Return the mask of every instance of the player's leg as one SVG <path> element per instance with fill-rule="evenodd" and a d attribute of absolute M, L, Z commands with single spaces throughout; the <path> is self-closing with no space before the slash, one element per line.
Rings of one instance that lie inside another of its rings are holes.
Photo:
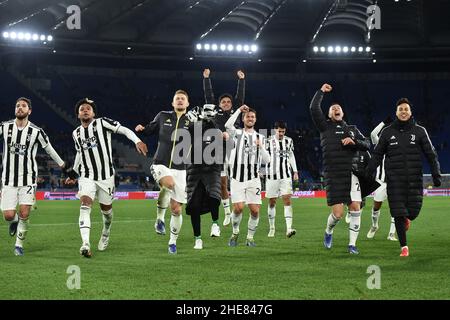
<path fill-rule="evenodd" d="M 385 201 L 387 197 L 386 190 L 386 183 L 382 182 L 379 181 L 381 185 L 380 186 L 375 192 L 374 197 L 374 202 L 372 210 L 372 224 L 370 229 L 367 235 L 367 238 L 373 238 L 375 234 L 379 227 L 379 220 L 381 212 L 381 208 L 383 201 Z"/>
<path fill-rule="evenodd" d="M 228 190 L 228 178 L 226 174 L 226 169 L 223 169 L 225 170 L 221 172 L 221 192 L 222 204 L 224 211 L 224 215 L 225 213 L 223 224 L 224 226 L 228 226 L 230 224 L 231 220 L 231 215 L 230 202 Z"/>
<path fill-rule="evenodd" d="M 268 237 L 274 237 L 275 235 L 275 224 L 276 210 L 276 206 L 277 198 L 269 198 L 268 210 L 269 230 Z"/>
<path fill-rule="evenodd" d="M 357 254 L 359 253 L 356 247 L 356 243 L 359 233 L 361 222 L 361 201 L 357 201 L 358 197 L 351 199 L 353 200 L 349 206 L 350 217 L 349 230 L 349 245 L 348 247 L 349 253 L 353 254 Z"/>
<path fill-rule="evenodd" d="M 248 229 L 246 245 L 249 246 L 255 246 L 254 236 L 256 232 L 259 222 L 259 214 L 261 203 L 262 203 L 261 198 L 261 179 L 257 178 L 247 182 L 247 186 L 245 194 L 246 196 L 246 203 L 250 210 L 250 215 L 248 223 Z"/>
<path fill-rule="evenodd" d="M 292 228 L 293 220 L 293 213 L 291 200 L 292 194 L 287 194 L 289 195 L 283 195 L 282 197 L 284 205 L 284 214 L 286 225 L 286 236 L 289 238 L 296 234 L 296 229 Z"/>
<path fill-rule="evenodd" d="M 233 211 L 231 214 L 232 231 L 232 235 L 229 241 L 228 246 L 237 246 L 237 242 L 240 230 L 240 224 L 242 220 L 242 214 L 245 204 L 245 189 L 246 185 L 245 182 L 240 182 L 232 178 L 230 182 L 231 196 L 231 201 L 233 205 Z"/>
<path fill-rule="evenodd" d="M 113 210 L 112 203 L 114 200 L 114 194 L 115 190 L 114 177 L 112 177 L 104 181 L 97 182 L 98 189 L 98 198 L 102 215 L 103 226 L 101 236 L 98 245 L 98 251 L 104 251 L 107 247 L 109 243 L 109 239 L 110 235 L 112 222 L 113 218 Z"/>
<path fill-rule="evenodd" d="M 289 238 L 296 234 L 296 230 L 292 228 L 293 220 L 293 212 L 291 200 L 292 195 L 293 191 L 292 184 L 292 180 L 290 179 L 283 179 L 281 182 L 280 189 L 280 193 L 282 196 L 283 201 L 284 205 L 284 214 L 286 225 L 286 236 Z"/>
<path fill-rule="evenodd" d="M 340 203 L 342 204 L 335 204 L 331 206 L 331 212 L 327 219 L 327 224 L 324 237 L 324 241 L 323 243 L 326 249 L 331 249 L 332 245 L 332 237 L 335 226 L 338 224 L 342 217 L 344 213 L 344 204 Z"/>
<path fill-rule="evenodd" d="M 268 211 L 269 229 L 268 237 L 274 237 L 275 235 L 275 231 L 276 209 L 276 204 L 280 189 L 280 180 L 267 179 L 266 182 L 266 197 L 269 198 L 269 202 L 267 210 Z"/>
<path fill-rule="evenodd" d="M 176 170 L 172 169 L 171 171 L 173 179 L 174 184 L 171 186 L 172 188 L 170 204 L 171 209 L 170 232 L 169 246 L 168 250 L 170 254 L 177 254 L 177 249 L 176 244 L 182 224 L 182 204 L 187 204 L 186 181 L 186 170 Z"/>
<path fill-rule="evenodd" d="M 16 211 L 17 206 L 19 197 L 19 188 L 15 187 L 3 186 L 2 190 L 2 194 L 1 209 L 3 213 L 4 220 L 9 223 L 9 236 L 15 236 L 19 221 L 19 217 Z"/>
<path fill-rule="evenodd" d="M 221 233 L 219 225 L 219 211 L 220 203 L 218 207 L 217 202 L 218 201 L 212 198 L 209 198 L 209 206 L 211 211 L 212 222 L 210 236 L 213 237 L 220 237 Z"/>
<path fill-rule="evenodd" d="M 160 187 L 160 191 L 158 196 L 157 205 L 157 215 L 154 227 L 157 234 L 161 235 L 165 235 L 165 215 L 166 211 L 170 204 L 171 193 L 173 192 L 175 185 L 175 181 L 173 177 L 170 169 L 165 166 L 161 165 L 152 165 L 150 169 L 153 177 Z"/>
<path fill-rule="evenodd" d="M 31 185 L 29 186 L 19 187 L 18 190 L 19 217 L 19 222 L 17 227 L 17 231 L 15 247 L 15 255 L 22 256 L 24 252 L 23 251 L 23 244 L 25 240 L 28 231 L 29 217 L 30 212 L 31 208 L 35 201 L 36 186 Z"/>
<path fill-rule="evenodd" d="M 80 208 L 79 223 L 80 233 L 82 241 L 82 245 L 80 248 L 80 254 L 89 259 L 92 255 L 90 247 L 90 240 L 91 218 L 90 216 L 91 212 L 92 205 L 97 193 L 97 187 L 94 181 L 88 178 L 80 177 L 78 181 L 79 187 L 79 191 L 77 195 L 81 203 Z"/>

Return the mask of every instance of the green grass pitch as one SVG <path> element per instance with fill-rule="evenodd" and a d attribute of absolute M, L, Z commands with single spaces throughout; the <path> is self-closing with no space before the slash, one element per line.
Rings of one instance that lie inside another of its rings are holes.
<path fill-rule="evenodd" d="M 13 256 L 14 239 L 9 237 L 6 223 L 0 224 L 0 299 L 261 299 L 449 299 L 450 237 L 449 198 L 425 198 L 421 214 L 408 231 L 410 258 L 399 258 L 399 243 L 386 240 L 390 219 L 385 205 L 382 209 L 379 231 L 372 241 L 365 238 L 370 225 L 370 199 L 364 211 L 358 245 L 360 256 L 352 256 L 347 253 L 348 229 L 343 220 L 335 229 L 333 250 L 324 249 L 322 243 L 328 209 L 325 199 L 293 199 L 294 225 L 298 233 L 291 239 L 286 239 L 282 202 L 278 203 L 276 220 L 277 232 L 275 238 L 268 238 L 267 201 L 263 202 L 259 226 L 255 238 L 258 247 L 251 248 L 244 245 L 248 218 L 247 208 L 241 226 L 240 246 L 234 248 L 227 247 L 227 242 L 232 230 L 221 226 L 222 236 L 218 238 L 209 238 L 211 215 L 202 216 L 204 250 L 193 250 L 194 241 L 190 218 L 185 215 L 178 243 L 178 255 L 172 256 L 167 253 L 168 236 L 157 236 L 154 231 L 156 203 L 150 200 L 118 201 L 114 203 L 114 216 L 109 247 L 104 253 L 96 250 L 101 230 L 101 218 L 97 203 L 92 213 L 91 245 L 94 253 L 91 259 L 80 257 L 79 250 L 81 243 L 78 226 L 79 201 L 40 201 L 37 210 L 32 212 L 25 248 L 25 257 Z M 78 266 L 81 272 L 81 289 L 69 290 L 66 283 L 69 277 L 67 270 L 70 265 Z M 380 289 L 368 289 L 367 280 L 372 275 L 366 271 L 371 264 L 380 267 Z M 170 219 L 166 214 L 166 226 Z"/>

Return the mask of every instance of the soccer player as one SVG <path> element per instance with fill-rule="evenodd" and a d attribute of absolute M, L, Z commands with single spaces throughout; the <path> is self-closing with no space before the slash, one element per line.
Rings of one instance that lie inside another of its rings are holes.
<path fill-rule="evenodd" d="M 233 212 L 231 215 L 231 220 L 233 228 L 233 232 L 228 245 L 234 247 L 238 245 L 239 228 L 242 218 L 242 214 L 245 204 L 250 210 L 250 216 L 248 222 L 248 230 L 247 234 L 246 245 L 252 247 L 256 246 L 254 239 L 259 220 L 259 212 L 261 204 L 261 181 L 259 175 L 262 161 L 266 163 L 270 162 L 270 156 L 264 148 L 265 142 L 265 137 L 254 130 L 254 126 L 256 122 L 256 111 L 243 104 L 229 119 L 225 125 L 236 146 L 232 149 L 229 160 L 230 172 L 231 199 L 233 204 Z M 236 129 L 233 125 L 242 112 L 244 114 L 243 119 L 244 129 Z"/>
<path fill-rule="evenodd" d="M 361 188 L 359 179 L 352 171 L 353 158 L 355 157 L 358 150 L 363 151 L 369 151 L 370 143 L 359 131 L 355 126 L 348 125 L 343 119 L 344 113 L 341 106 L 336 103 L 332 104 L 328 111 L 328 120 L 325 116 L 321 108 L 321 103 L 325 93 L 331 92 L 332 88 L 329 84 L 325 84 L 316 93 L 311 102 L 310 107 L 311 116 L 320 133 L 321 145 L 323 153 L 323 160 L 325 184 L 327 193 L 327 203 L 331 208 L 332 211 L 328 218 L 324 238 L 324 247 L 331 250 L 332 244 L 332 237 L 334 228 L 343 216 L 344 210 L 344 204 L 348 206 L 350 212 L 349 239 L 348 252 L 351 254 L 358 254 L 359 252 L 356 246 L 356 241 L 359 233 L 361 221 L 361 203 L 364 196 L 361 192 Z"/>
<path fill-rule="evenodd" d="M 165 232 L 164 217 L 164 213 L 169 201 L 171 209 L 170 234 L 168 249 L 169 254 L 177 254 L 177 248 L 176 243 L 182 224 L 182 204 L 187 203 L 186 184 L 186 164 L 182 161 L 174 161 L 176 157 L 180 157 L 174 151 L 178 149 L 177 145 L 183 141 L 180 138 L 180 132 L 189 129 L 190 122 L 186 115 L 186 110 L 189 105 L 189 98 L 187 92 L 181 90 L 177 90 L 174 95 L 172 104 L 174 111 L 162 111 L 157 114 L 153 121 L 145 126 L 137 125 L 135 129 L 138 132 L 142 132 L 147 135 L 158 135 L 158 146 L 154 156 L 152 164 L 150 168 L 153 177 L 160 187 L 160 194 L 158 201 L 157 219 L 155 225 L 157 232 Z"/>
<path fill-rule="evenodd" d="M 381 212 L 381 208 L 382 204 L 387 198 L 385 176 L 384 161 L 384 157 L 381 165 L 377 168 L 376 177 L 377 181 L 380 183 L 380 187 L 375 191 L 374 197 L 374 201 L 372 211 L 372 225 L 369 231 L 366 238 L 373 239 L 379 227 L 379 219 Z M 382 129 L 387 126 L 392 122 L 392 118 L 388 117 L 376 127 L 374 129 L 371 133 L 371 140 L 373 145 L 377 144 L 379 140 L 379 135 Z M 397 241 L 397 238 L 395 236 L 396 229 L 395 228 L 395 221 L 393 217 L 391 219 L 390 230 L 387 239 L 393 241 Z"/>
<path fill-rule="evenodd" d="M 225 93 L 220 96 L 218 101 L 219 111 L 215 118 L 218 127 L 222 132 L 226 132 L 225 124 L 233 113 L 233 105 L 240 107 L 244 104 L 245 96 L 245 75 L 243 71 L 239 70 L 237 73 L 238 79 L 237 90 L 234 99 L 231 94 Z M 224 226 L 229 226 L 231 214 L 228 190 L 227 162 L 228 154 L 226 157 L 221 175 L 221 188 L 222 204 L 224 209 L 225 217 L 223 223 Z M 214 94 L 210 77 L 210 69 L 204 69 L 203 74 L 203 84 L 205 99 L 206 104 L 217 104 L 215 100 Z M 220 229 L 213 222 L 211 234 L 218 233 L 220 234 Z M 240 119 L 237 119 L 235 125 L 236 126 Z"/>
<path fill-rule="evenodd" d="M 274 124 L 275 134 L 266 140 L 266 148 L 272 160 L 266 165 L 266 197 L 269 198 L 268 215 L 270 229 L 267 237 L 275 237 L 275 228 L 276 206 L 277 198 L 281 196 L 284 204 L 284 215 L 286 222 L 286 236 L 289 238 L 296 234 L 296 230 L 292 228 L 293 218 L 293 212 L 291 204 L 291 199 L 293 190 L 292 185 L 292 178 L 297 182 L 299 177 L 294 154 L 294 149 L 293 140 L 285 135 L 286 131 L 286 122 L 278 121 Z"/>
<path fill-rule="evenodd" d="M 367 175 L 371 175 L 382 162 L 384 157 L 387 192 L 391 216 L 395 218 L 395 225 L 401 249 L 400 257 L 409 257 L 406 233 L 410 226 L 411 221 L 417 218 L 421 210 L 423 198 L 423 189 L 422 154 L 425 155 L 430 165 L 434 186 L 439 187 L 441 183 L 441 173 L 437 154 L 424 127 L 417 125 L 412 115 L 411 104 L 408 99 L 402 98 L 397 101 L 396 114 L 397 118 L 392 124 L 382 130 L 378 143 L 375 148 L 367 169 Z"/>
<path fill-rule="evenodd" d="M 80 176 L 78 180 L 79 190 L 77 196 L 81 201 L 79 220 L 79 225 L 82 241 L 82 245 L 80 249 L 80 254 L 89 259 L 92 255 L 90 244 L 90 235 L 91 219 L 90 215 L 93 202 L 97 196 L 99 202 L 102 215 L 103 225 L 102 233 L 98 245 L 98 251 L 104 251 L 108 246 L 113 215 L 112 203 L 114 199 L 115 185 L 114 177 L 115 171 L 113 163 L 111 140 L 111 133 L 117 133 L 125 136 L 136 145 L 137 151 L 141 154 L 146 155 L 147 151 L 147 146 L 135 135 L 133 131 L 123 126 L 118 122 L 105 117 L 96 118 L 97 110 L 95 101 L 85 98 L 78 101 L 75 106 L 75 113 L 82 124 L 74 130 L 72 134 L 75 145 L 76 153 L 74 168 Z M 74 180 L 68 180 L 67 183 L 74 183 Z"/>
<path fill-rule="evenodd" d="M 4 147 L 2 169 L 1 209 L 5 220 L 9 222 L 9 233 L 11 237 L 17 234 L 14 252 L 15 256 L 24 256 L 23 244 L 27 234 L 31 208 L 34 204 L 37 185 L 38 165 L 36 161 L 36 157 L 38 146 L 41 146 L 52 159 L 68 174 L 73 177 L 77 176 L 74 171 L 64 162 L 53 148 L 47 136 L 43 130 L 29 121 L 29 117 L 32 112 L 32 107 L 30 99 L 23 97 L 17 99 L 15 107 L 15 119 L 0 123 L 0 135 L 3 135 L 3 143 Z M 19 207 L 19 212 L 17 215 L 17 204 Z"/>

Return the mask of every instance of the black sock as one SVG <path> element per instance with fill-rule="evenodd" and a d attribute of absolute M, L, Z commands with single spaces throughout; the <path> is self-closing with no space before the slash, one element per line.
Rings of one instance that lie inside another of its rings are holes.
<path fill-rule="evenodd" d="M 398 216 L 400 217 L 394 217 L 396 229 L 399 240 L 400 246 L 403 247 L 407 245 L 406 234 L 405 223 L 406 225 L 406 217 L 402 216 Z"/>
<path fill-rule="evenodd" d="M 191 221 L 193 229 L 194 235 L 195 237 L 199 237 L 201 234 L 201 222 L 200 215 L 198 214 L 191 214 Z"/>

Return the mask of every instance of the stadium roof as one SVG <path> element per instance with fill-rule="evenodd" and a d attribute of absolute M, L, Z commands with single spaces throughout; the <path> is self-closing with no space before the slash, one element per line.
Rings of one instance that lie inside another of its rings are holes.
<path fill-rule="evenodd" d="M 83 55 L 112 56 L 116 55 L 163 59 L 183 59 L 195 55 L 195 45 L 200 42 L 219 43 L 256 43 L 259 47 L 258 54 L 252 57 L 262 57 L 267 61 L 292 61 L 307 58 L 314 58 L 312 51 L 313 46 L 358 45 L 370 46 L 377 56 L 394 61 L 433 59 L 442 60 L 450 59 L 450 21 L 447 16 L 450 11 L 450 0 L 381 0 L 377 1 L 361 0 L 128 0 L 0 0 L 0 32 L 22 31 L 49 34 L 55 38 L 51 43 L 27 44 L 0 39 L 1 48 L 19 46 L 28 46 L 40 50 L 55 50 L 59 53 Z M 375 3 L 381 10 L 380 29 L 369 31 L 366 23 L 367 17 L 366 8 Z M 66 23 L 71 14 L 66 13 L 70 5 L 77 5 L 81 11 L 81 29 L 69 30 Z"/>

